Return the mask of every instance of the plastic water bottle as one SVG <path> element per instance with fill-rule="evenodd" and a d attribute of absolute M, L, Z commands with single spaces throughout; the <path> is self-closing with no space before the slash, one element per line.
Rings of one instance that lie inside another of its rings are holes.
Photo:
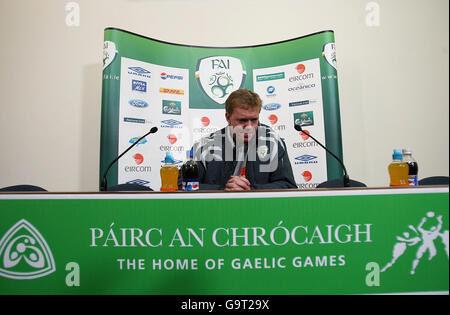
<path fill-rule="evenodd" d="M 390 177 L 390 187 L 405 186 L 409 186 L 408 180 L 409 168 L 407 164 L 402 161 L 402 153 L 400 149 L 395 149 L 392 157 L 393 161 L 389 164 L 388 169 Z"/>
<path fill-rule="evenodd" d="M 171 153 L 167 151 L 165 159 L 165 164 L 161 167 L 160 171 L 161 181 L 162 186 L 161 187 L 161 191 L 177 191 L 178 189 L 178 178 L 179 172 L 178 168 L 174 165 L 174 159 Z"/>
<path fill-rule="evenodd" d="M 195 191 L 199 190 L 199 169 L 197 164 L 193 158 L 193 149 L 186 152 L 187 159 L 181 168 L 182 180 L 182 191 Z"/>
<path fill-rule="evenodd" d="M 405 162 L 409 167 L 409 171 L 408 178 L 409 186 L 418 186 L 418 164 L 416 160 L 412 157 L 412 153 L 410 149 L 404 149 L 402 150 L 403 156 L 403 162 Z"/>

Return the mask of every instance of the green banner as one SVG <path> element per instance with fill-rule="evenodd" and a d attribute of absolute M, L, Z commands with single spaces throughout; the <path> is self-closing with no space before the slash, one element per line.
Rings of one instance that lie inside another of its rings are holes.
<path fill-rule="evenodd" d="M 449 292 L 449 264 L 448 249 L 449 207 L 448 188 L 442 189 L 413 189 L 330 192 L 308 192 L 220 194 L 156 194 L 30 195 L 0 195 L 0 294 L 296 294 L 360 294 L 426 292 Z"/>
<path fill-rule="evenodd" d="M 257 92 L 263 101 L 259 122 L 269 126 L 285 140 L 293 169 L 294 177 L 299 188 L 314 188 L 325 180 L 342 177 L 342 169 L 339 163 L 325 152 L 317 143 L 305 135 L 301 136 L 294 128 L 294 122 L 302 125 L 304 129 L 342 158 L 342 147 L 334 33 L 329 30 L 285 41 L 262 45 L 238 47 L 203 47 L 169 43 L 108 27 L 105 31 L 104 43 L 100 171 L 100 182 L 109 163 L 129 147 L 134 140 L 148 132 L 152 126 L 158 127 L 158 132 L 149 136 L 115 164 L 108 175 L 108 184 L 136 183 L 147 186 L 156 191 L 160 190 L 160 180 L 159 169 L 167 151 L 172 153 L 179 167 L 185 159 L 186 153 L 196 141 L 226 126 L 224 103 L 230 93 L 240 88 L 246 88 Z M 307 119 L 296 118 L 307 115 Z"/>

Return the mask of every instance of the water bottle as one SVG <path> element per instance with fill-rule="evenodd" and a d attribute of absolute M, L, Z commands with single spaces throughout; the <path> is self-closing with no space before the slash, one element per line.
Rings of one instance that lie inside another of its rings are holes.
<path fill-rule="evenodd" d="M 177 191 L 178 189 L 178 178 L 179 172 L 178 168 L 174 164 L 174 159 L 171 153 L 170 152 L 166 152 L 166 156 L 164 162 L 166 163 L 161 167 L 160 171 L 161 181 L 162 186 L 161 187 L 161 191 Z"/>
<path fill-rule="evenodd" d="M 182 182 L 182 191 L 195 191 L 199 190 L 199 169 L 197 164 L 193 158 L 193 149 L 186 152 L 187 161 L 181 166 Z"/>
<path fill-rule="evenodd" d="M 405 186 L 409 186 L 408 177 L 409 172 L 409 168 L 408 164 L 407 164 L 402 161 L 403 156 L 400 149 L 395 149 L 392 157 L 393 161 L 389 164 L 388 169 L 390 177 L 390 186 L 392 187 Z"/>
<path fill-rule="evenodd" d="M 418 164 L 416 160 L 412 157 L 412 153 L 411 150 L 407 149 L 403 149 L 402 151 L 403 155 L 403 162 L 405 162 L 409 167 L 409 171 L 408 178 L 409 186 L 418 186 Z"/>

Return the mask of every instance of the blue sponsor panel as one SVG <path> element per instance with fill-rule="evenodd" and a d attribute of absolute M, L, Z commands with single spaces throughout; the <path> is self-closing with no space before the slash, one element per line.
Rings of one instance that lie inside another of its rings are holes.
<path fill-rule="evenodd" d="M 147 91 L 147 82 L 138 80 L 132 80 L 132 91 L 141 92 L 146 93 Z"/>

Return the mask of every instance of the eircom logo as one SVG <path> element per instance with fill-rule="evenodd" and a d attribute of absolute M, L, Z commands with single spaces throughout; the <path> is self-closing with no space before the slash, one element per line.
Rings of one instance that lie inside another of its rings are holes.
<path fill-rule="evenodd" d="M 37 229 L 26 220 L 22 219 L 10 228 L 4 235 L 0 241 L 0 276 L 8 278 L 22 280 L 40 278 L 52 273 L 56 270 L 52 253 L 47 243 Z"/>

